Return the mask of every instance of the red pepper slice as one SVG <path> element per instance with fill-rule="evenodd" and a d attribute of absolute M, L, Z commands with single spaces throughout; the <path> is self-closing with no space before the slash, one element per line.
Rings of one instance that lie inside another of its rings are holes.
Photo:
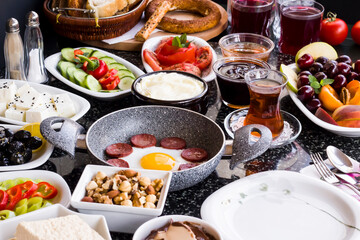
<path fill-rule="evenodd" d="M 8 201 L 9 196 L 8 195 L 5 191 L 1 190 L 0 191 L 0 211 L 5 209 Z"/>
<path fill-rule="evenodd" d="M 84 52 L 78 49 L 77 49 L 75 50 L 74 51 L 74 58 L 79 60 L 79 57 L 75 56 L 78 55 L 83 55 L 84 53 Z"/>
<path fill-rule="evenodd" d="M 15 186 L 5 191 L 8 195 L 8 203 L 5 209 L 9 210 L 13 210 L 18 202 L 21 200 L 22 195 L 22 191 L 19 184 Z"/>
<path fill-rule="evenodd" d="M 110 83 L 106 85 L 105 84 L 105 89 L 107 90 L 111 90 L 115 89 L 120 82 L 120 80 L 119 76 L 115 76 L 113 81 Z"/>
<path fill-rule="evenodd" d="M 99 79 L 105 75 L 108 71 L 108 67 L 106 63 L 103 60 L 97 59 L 92 60 L 82 55 L 77 55 L 82 63 L 86 62 L 84 61 L 88 62 L 85 68 L 86 68 L 86 72 L 91 75 L 97 79 Z M 84 65 L 83 66 L 84 68 Z"/>
<path fill-rule="evenodd" d="M 38 186 L 37 184 L 31 181 L 26 181 L 25 183 L 21 184 L 20 183 L 20 187 L 22 191 L 22 199 L 31 197 L 32 194 L 37 190 Z"/>
<path fill-rule="evenodd" d="M 57 194 L 58 191 L 57 190 L 54 186 L 46 182 L 41 182 L 37 184 L 38 186 L 37 190 L 33 193 L 31 197 L 41 197 L 44 199 L 50 199 L 54 198 Z"/>

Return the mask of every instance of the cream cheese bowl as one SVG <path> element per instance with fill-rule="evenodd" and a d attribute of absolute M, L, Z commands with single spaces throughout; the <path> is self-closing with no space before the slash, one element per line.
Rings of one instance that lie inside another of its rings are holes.
<path fill-rule="evenodd" d="M 134 82 L 131 89 L 134 99 L 135 105 L 160 105 L 180 107 L 188 109 L 205 114 L 207 112 L 208 102 L 207 96 L 208 90 L 208 85 L 203 79 L 190 73 L 178 71 L 158 71 L 145 74 L 137 78 Z"/>

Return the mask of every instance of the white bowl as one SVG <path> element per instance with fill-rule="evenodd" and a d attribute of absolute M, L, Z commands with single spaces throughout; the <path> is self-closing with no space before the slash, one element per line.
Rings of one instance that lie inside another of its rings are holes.
<path fill-rule="evenodd" d="M 103 216 L 99 215 L 91 215 L 91 216 L 74 212 L 66 208 L 59 204 L 55 204 L 53 205 L 27 214 L 21 215 L 19 217 L 8 219 L 10 220 L 0 222 L 1 235 L 0 238 L 4 240 L 14 237 L 16 230 L 17 225 L 21 222 L 28 221 L 47 220 L 46 219 L 64 216 L 71 215 L 77 215 L 83 220 L 92 228 L 100 234 L 103 238 L 107 240 L 112 240 L 105 220 Z"/>
<path fill-rule="evenodd" d="M 113 93 L 109 93 L 103 92 L 92 91 L 74 83 L 62 76 L 60 72 L 57 69 L 57 65 L 61 58 L 61 52 L 49 56 L 45 60 L 45 67 L 52 75 L 65 84 L 81 92 L 93 97 L 103 100 L 112 100 L 120 98 L 130 94 L 130 89 Z M 131 71 L 137 78 L 145 73 L 137 67 L 131 63 L 120 57 L 116 55 L 103 50 L 91 47 L 85 47 L 87 48 L 99 51 L 121 63 Z M 78 49 L 80 48 L 75 48 Z"/>
<path fill-rule="evenodd" d="M 86 192 L 85 187 L 99 171 L 104 172 L 107 176 L 111 176 L 120 170 L 125 170 L 129 168 L 121 168 L 109 166 L 87 165 L 84 170 L 72 195 L 70 204 L 80 212 L 90 214 L 100 214 L 104 216 L 111 231 L 119 232 L 134 233 L 137 228 L 143 223 L 157 216 L 161 215 L 164 207 L 171 179 L 172 173 L 173 172 L 152 170 L 134 169 L 136 171 L 141 173 L 141 176 L 146 176 L 153 180 L 157 178 L 161 178 L 165 181 L 162 189 L 160 198 L 155 209 L 132 207 L 116 205 L 112 205 L 99 203 L 82 202 L 81 199 L 85 196 Z"/>
<path fill-rule="evenodd" d="M 321 127 L 333 133 L 341 136 L 350 137 L 360 137 L 360 128 L 355 128 L 339 126 L 328 123 L 318 118 L 306 108 L 304 104 L 298 99 L 297 94 L 292 91 L 288 87 L 288 91 L 290 96 L 293 101 L 297 106 L 312 122 Z M 295 64 L 296 63 L 288 65 L 294 70 L 297 71 L 297 68 Z"/>
<path fill-rule="evenodd" d="M 37 91 L 41 93 L 43 92 L 47 92 L 52 95 L 59 94 L 67 93 L 72 101 L 73 101 L 75 108 L 75 115 L 69 119 L 76 121 L 82 117 L 90 108 L 90 103 L 84 98 L 64 90 L 54 87 L 42 84 L 24 81 L 14 80 L 16 81 L 9 79 L 0 79 L 0 85 L 1 85 L 6 82 L 10 82 L 8 83 L 14 82 L 18 88 L 19 88 L 25 84 L 29 84 L 32 87 Z M 3 122 L 18 125 L 25 125 L 29 123 L 6 118 L 1 116 L 0 117 L 0 121 Z"/>
<path fill-rule="evenodd" d="M 204 40 L 198 37 L 192 36 L 187 36 L 188 40 L 193 42 L 197 47 L 201 47 L 206 46 L 210 47 L 213 56 L 212 61 L 209 65 L 203 72 L 203 76 L 201 76 L 202 79 L 208 82 L 215 79 L 216 76 L 213 70 L 212 71 L 212 66 L 217 59 L 217 55 L 213 48 Z M 141 53 L 146 49 L 153 51 L 155 51 L 159 44 L 162 39 L 171 37 L 180 36 L 178 35 L 170 35 L 168 36 L 162 36 L 150 38 L 144 42 L 143 46 L 142 47 Z M 143 54 L 141 54 L 142 59 L 142 62 L 147 73 L 152 72 L 153 72 L 153 70 L 146 62 L 143 57 Z"/>
<path fill-rule="evenodd" d="M 195 223 L 199 224 L 203 227 L 205 231 L 215 237 L 216 240 L 221 240 L 223 239 L 220 234 L 220 233 L 214 226 L 203 220 L 195 217 L 182 215 L 165 215 L 167 216 L 163 216 L 156 218 L 155 218 L 145 223 L 138 228 L 133 236 L 133 240 L 144 240 L 150 234 L 152 230 L 155 230 L 160 228 L 167 224 L 171 219 L 175 222 L 178 221 L 186 221 Z"/>
<path fill-rule="evenodd" d="M 31 161 L 28 162 L 23 164 L 17 165 L 4 166 L 0 166 L 0 172 L 4 171 L 25 170 L 37 167 L 43 164 L 48 160 L 51 155 L 53 151 L 54 147 L 53 145 L 46 141 L 45 145 L 38 151 L 34 153 L 33 153 Z M 21 128 L 22 126 L 3 124 L 0 123 L 0 126 L 2 126 L 11 130 L 15 132 Z"/>

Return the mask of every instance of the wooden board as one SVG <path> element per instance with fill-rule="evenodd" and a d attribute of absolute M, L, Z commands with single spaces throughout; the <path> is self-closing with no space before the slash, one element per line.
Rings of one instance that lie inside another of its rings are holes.
<path fill-rule="evenodd" d="M 92 46 L 101 48 L 119 50 L 136 51 L 140 51 L 143 43 L 134 39 L 130 39 L 125 41 L 114 44 L 111 45 L 101 41 L 82 41 L 86 44 Z M 228 16 L 226 11 L 221 5 L 214 3 L 218 6 L 221 13 L 221 18 L 218 24 L 214 27 L 210 29 L 205 31 L 192 34 L 187 34 L 189 35 L 198 37 L 204 39 L 206 41 L 215 37 L 222 33 L 227 27 L 228 23 Z M 166 16 L 179 19 L 195 19 L 200 17 L 188 12 L 174 11 L 176 12 L 167 12 Z M 164 32 L 165 31 L 160 31 L 151 35 L 150 38 L 152 37 L 161 36 L 174 35 L 174 33 Z"/>

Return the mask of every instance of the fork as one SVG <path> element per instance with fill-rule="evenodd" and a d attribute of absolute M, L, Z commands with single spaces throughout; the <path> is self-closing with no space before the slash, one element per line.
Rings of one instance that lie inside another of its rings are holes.
<path fill-rule="evenodd" d="M 311 153 L 310 156 L 318 172 L 323 179 L 327 182 L 331 184 L 338 185 L 343 185 L 349 188 L 350 189 L 360 197 L 360 192 L 352 185 L 348 183 L 342 183 L 326 165 L 324 162 L 324 161 L 319 153 Z"/>

